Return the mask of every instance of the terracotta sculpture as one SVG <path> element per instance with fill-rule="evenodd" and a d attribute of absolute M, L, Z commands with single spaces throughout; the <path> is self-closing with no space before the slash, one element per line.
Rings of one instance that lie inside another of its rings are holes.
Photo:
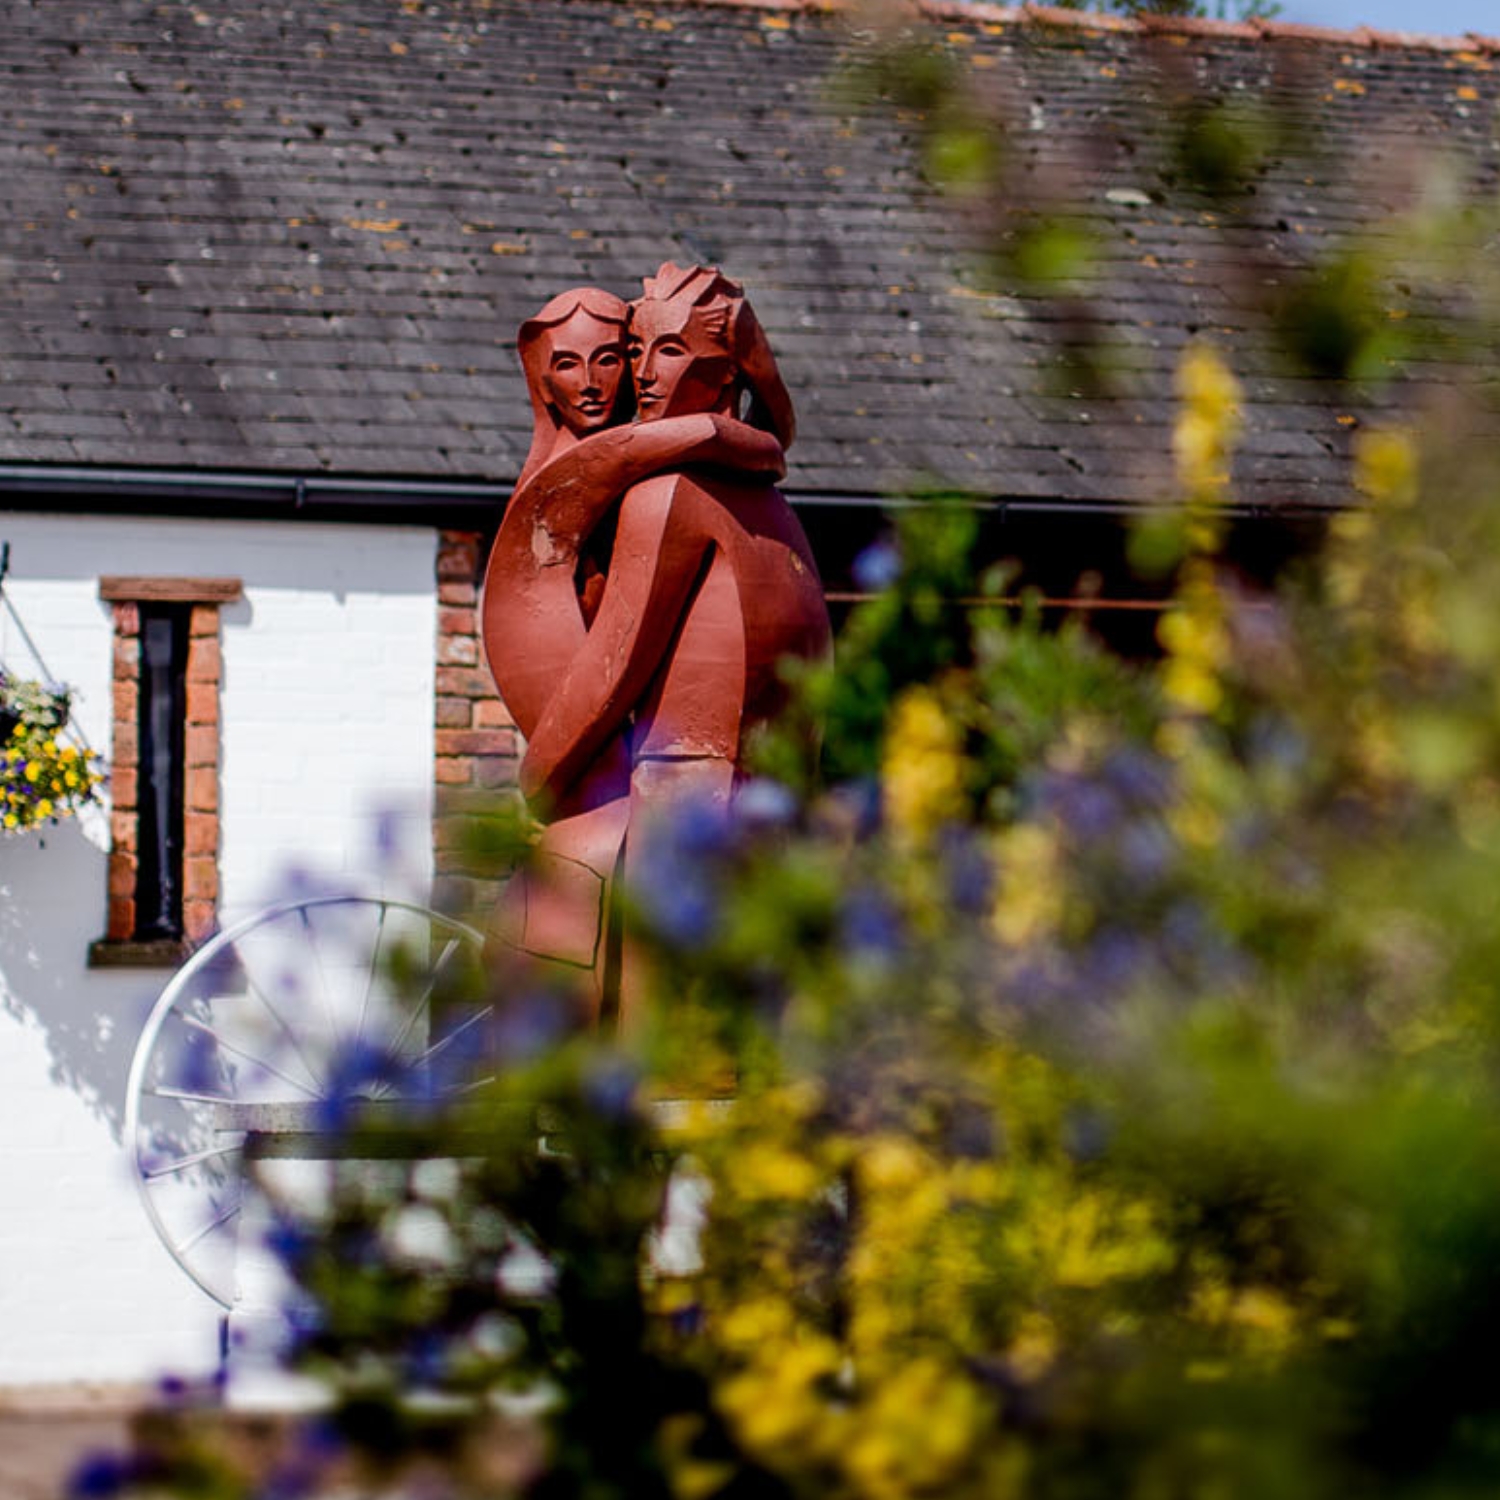
<path fill-rule="evenodd" d="M 482 631 L 491 670 L 528 744 L 521 787 L 548 819 L 533 867 L 509 888 L 496 923 L 502 942 L 588 972 L 595 1009 L 618 1003 L 623 1023 L 633 1008 L 632 986 L 607 961 L 608 913 L 628 828 L 669 800 L 688 793 L 729 801 L 740 768 L 746 734 L 774 714 L 783 696 L 775 665 L 783 655 L 817 656 L 828 650 L 829 624 L 812 556 L 800 527 L 775 485 L 794 429 L 791 404 L 762 331 L 739 288 L 716 271 L 668 265 L 628 311 L 629 352 L 640 420 L 615 426 L 630 394 L 624 371 L 627 309 L 607 293 L 585 288 L 557 297 L 521 329 L 520 350 L 535 413 L 534 442 L 491 553 L 482 606 Z"/>

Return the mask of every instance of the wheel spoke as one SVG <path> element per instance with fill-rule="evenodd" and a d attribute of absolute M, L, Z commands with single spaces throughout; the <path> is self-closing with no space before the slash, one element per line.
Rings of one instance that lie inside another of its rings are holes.
<path fill-rule="evenodd" d="M 213 1232 L 241 1213 L 242 1205 L 238 1202 L 234 1202 L 202 1226 L 185 1240 L 176 1243 L 170 1247 L 174 1256 L 179 1258 Z"/>
<path fill-rule="evenodd" d="M 304 1068 L 308 1079 L 317 1096 L 321 1097 L 317 1072 L 307 1057 L 295 1032 L 263 991 L 250 976 L 249 970 L 242 957 L 241 964 L 248 990 L 271 1016 L 288 1040 L 299 1061 Z"/>
<path fill-rule="evenodd" d="M 142 1093 L 150 1096 L 177 1101 L 210 1104 L 232 1104 L 236 1102 L 231 1096 L 200 1093 L 161 1085 L 143 1087 Z"/>
<path fill-rule="evenodd" d="M 316 1100 L 324 1097 L 315 1090 L 309 1088 L 275 1065 L 230 1042 L 212 1027 L 194 1017 L 182 1014 L 181 1018 L 184 1024 L 213 1038 L 219 1046 L 274 1075 L 309 1098 Z"/>
<path fill-rule="evenodd" d="M 419 1018 L 426 1012 L 438 981 L 454 953 L 458 950 L 460 939 L 456 936 L 450 939 L 438 959 L 431 968 L 426 986 L 409 1013 L 406 1020 L 390 1045 L 390 1051 L 393 1056 L 399 1053 L 401 1048 Z"/>
<path fill-rule="evenodd" d="M 298 911 L 316 972 L 324 1010 L 328 1020 L 330 1040 L 337 1049 L 342 1040 L 337 1022 L 332 993 L 328 984 L 319 943 L 307 906 L 303 904 Z"/>
<path fill-rule="evenodd" d="M 363 1040 L 365 1021 L 377 971 L 385 926 L 389 908 L 382 902 L 379 910 L 379 914 L 366 981 L 359 1011 L 354 1041 L 356 1046 Z"/>
<path fill-rule="evenodd" d="M 426 1049 L 411 1060 L 411 1066 L 418 1066 L 438 1055 L 448 1047 L 461 1035 L 472 1027 L 493 1014 L 493 1006 L 487 1005 L 456 1027 L 439 1041 Z"/>
<path fill-rule="evenodd" d="M 161 1166 L 142 1170 L 141 1176 L 148 1181 L 176 1173 L 209 1160 L 241 1152 L 243 1148 L 242 1141 L 234 1144 L 209 1148 L 181 1157 Z"/>
<path fill-rule="evenodd" d="M 457 1087 L 453 1092 L 457 1094 L 469 1093 L 496 1082 L 500 1075 L 493 1073 L 465 1083 Z"/>

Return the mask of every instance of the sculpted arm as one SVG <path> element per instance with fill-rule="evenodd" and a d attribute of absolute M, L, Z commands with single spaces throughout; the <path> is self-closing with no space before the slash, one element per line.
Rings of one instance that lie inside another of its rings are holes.
<path fill-rule="evenodd" d="M 617 428 L 591 435 L 546 465 L 511 502 L 525 519 L 545 527 L 553 537 L 571 539 L 575 547 L 597 522 L 607 504 L 635 484 L 666 469 L 705 463 L 768 476 L 773 482 L 785 476 L 784 452 L 775 437 L 728 416 L 701 413 Z"/>
<path fill-rule="evenodd" d="M 623 504 L 611 570 L 597 618 L 533 732 L 520 771 L 520 787 L 528 798 L 545 795 L 555 801 L 566 793 L 608 738 L 621 728 L 665 658 L 710 540 L 706 533 L 682 522 L 678 477 L 662 476 L 634 487 Z"/>
<path fill-rule="evenodd" d="M 775 437 L 727 416 L 703 413 L 596 432 L 546 464 L 515 492 L 502 520 L 487 567 L 481 609 L 484 646 L 493 674 L 522 733 L 531 736 L 557 681 L 583 647 L 588 631 L 572 585 L 581 545 L 612 504 L 633 485 L 666 469 L 704 463 L 778 478 L 786 471 L 783 450 Z"/>

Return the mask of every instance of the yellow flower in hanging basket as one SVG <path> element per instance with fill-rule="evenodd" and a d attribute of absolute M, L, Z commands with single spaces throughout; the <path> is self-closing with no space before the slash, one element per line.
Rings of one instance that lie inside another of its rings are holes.
<path fill-rule="evenodd" d="M 75 815 L 81 808 L 97 802 L 102 780 L 94 753 L 58 740 L 66 731 L 69 703 L 66 691 L 0 677 L 0 804 L 0 831 L 21 834 L 41 824 Z"/>

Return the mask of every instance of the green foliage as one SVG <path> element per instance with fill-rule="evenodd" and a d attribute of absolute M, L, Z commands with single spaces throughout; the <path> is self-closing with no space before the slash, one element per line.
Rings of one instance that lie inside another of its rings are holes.
<path fill-rule="evenodd" d="M 547 1436 L 508 1482 L 527 1495 L 1073 1499 L 1124 1494 L 1274 1500 L 1352 1492 L 1385 1500 L 1486 1493 L 1500 1475 L 1500 1384 L 1486 1356 L 1500 1330 L 1500 1201 L 1489 1182 L 1500 1139 L 1500 950 L 1489 897 L 1500 881 L 1500 630 L 1490 624 L 1500 533 L 1488 486 L 1500 457 L 1487 439 L 1449 440 L 1431 461 L 1400 431 L 1362 440 L 1359 507 L 1339 520 L 1314 584 L 1280 599 L 1244 599 L 1215 573 L 1226 448 L 1237 429 L 1234 381 L 1201 350 L 1183 365 L 1181 584 L 1156 664 L 1125 666 L 1077 631 L 1049 633 L 967 565 L 974 513 L 943 501 L 896 512 L 888 587 L 850 617 L 836 666 L 802 683 L 830 726 L 829 789 L 749 787 L 736 822 L 690 805 L 642 846 L 630 931 L 652 988 L 649 1028 L 627 1045 L 568 1030 L 563 992 L 534 972 L 503 979 L 500 1027 L 453 1107 L 431 1076 L 420 1112 L 371 1128 L 350 1118 L 350 1170 L 314 1225 L 288 1217 L 282 1247 L 302 1289 L 302 1362 L 339 1393 L 336 1428 L 369 1466 L 444 1450 L 445 1495 L 481 1494 L 471 1467 L 496 1401 L 528 1404 Z M 448 1401 L 443 1448 L 413 1391 Z"/>
<path fill-rule="evenodd" d="M 1318 377 L 1368 381 L 1388 378 L 1401 346 L 1388 310 L 1395 300 L 1384 284 L 1376 264 L 1368 254 L 1347 253 L 1311 270 L 1294 285 L 1281 310 L 1282 334 L 1290 354 L 1309 373 Z"/>

